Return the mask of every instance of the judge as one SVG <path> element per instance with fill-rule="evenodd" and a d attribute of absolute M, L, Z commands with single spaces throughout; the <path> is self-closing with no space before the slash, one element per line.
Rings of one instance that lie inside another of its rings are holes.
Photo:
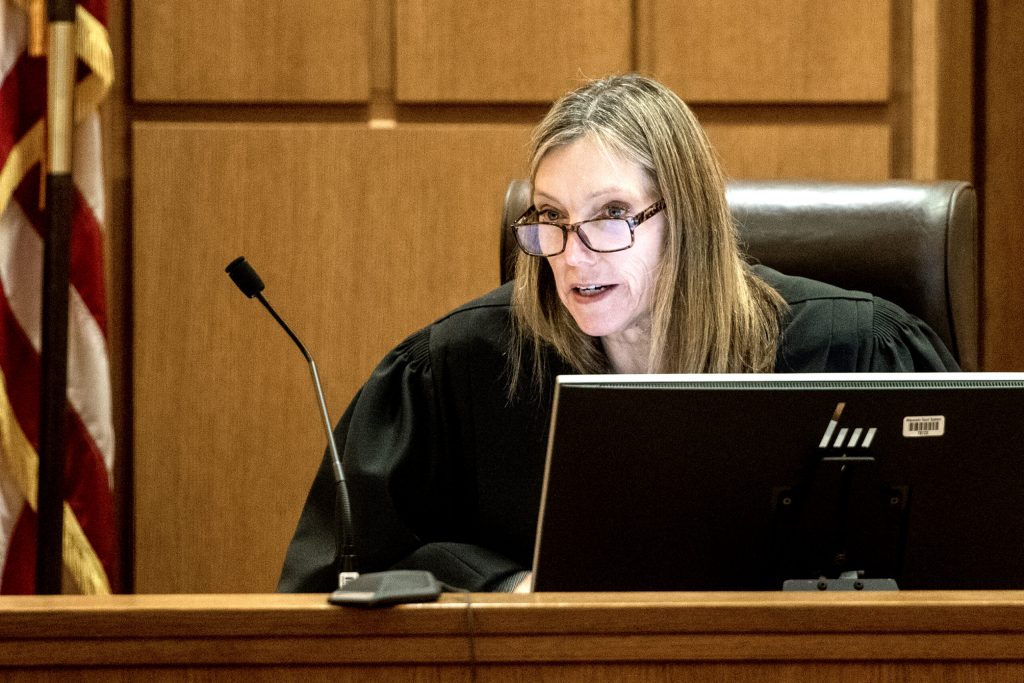
<path fill-rule="evenodd" d="M 590 82 L 558 100 L 534 132 L 531 157 L 532 207 L 510 227 L 520 248 L 513 281 L 461 307 L 408 337 L 386 356 L 354 398 L 335 429 L 351 496 L 359 572 L 404 568 L 430 570 L 444 583 L 476 591 L 500 591 L 528 585 L 540 495 L 554 376 L 569 373 L 704 373 L 884 372 L 957 370 L 956 364 L 935 333 L 921 321 L 882 299 L 745 263 L 726 201 L 724 176 L 702 128 L 686 105 L 662 84 L 634 74 Z M 326 455 L 311 488 L 287 555 L 278 590 L 327 592 L 337 587 L 333 475 Z"/>

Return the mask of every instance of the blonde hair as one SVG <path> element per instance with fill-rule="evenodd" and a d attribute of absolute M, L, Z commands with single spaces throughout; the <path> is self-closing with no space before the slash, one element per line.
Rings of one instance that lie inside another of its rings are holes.
<path fill-rule="evenodd" d="M 725 197 L 725 180 L 714 151 L 694 115 L 675 93 L 653 80 L 632 73 L 592 82 L 560 98 L 533 132 L 531 162 L 531 181 L 543 157 L 550 151 L 587 136 L 642 168 L 666 204 L 666 230 L 651 300 L 651 350 L 647 365 L 648 372 L 681 373 L 716 372 L 771 372 L 774 368 L 784 302 L 778 293 L 752 273 L 740 253 L 735 227 Z M 548 261 L 519 252 L 516 257 L 513 302 L 516 347 L 512 356 L 513 385 L 520 382 L 526 350 L 533 353 L 532 373 L 539 386 L 546 378 L 546 351 L 553 348 L 577 373 L 601 373 L 611 370 L 599 340 L 583 333 L 560 301 Z"/>

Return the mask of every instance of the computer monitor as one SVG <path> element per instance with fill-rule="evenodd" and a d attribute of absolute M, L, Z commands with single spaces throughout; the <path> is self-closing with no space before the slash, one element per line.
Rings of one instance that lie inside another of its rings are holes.
<path fill-rule="evenodd" d="M 726 590 L 781 590 L 786 581 L 811 582 L 856 576 L 875 581 L 893 579 L 900 589 L 1024 589 L 1024 373 L 932 373 L 928 374 L 562 376 L 557 379 L 534 561 L 534 591 Z"/>

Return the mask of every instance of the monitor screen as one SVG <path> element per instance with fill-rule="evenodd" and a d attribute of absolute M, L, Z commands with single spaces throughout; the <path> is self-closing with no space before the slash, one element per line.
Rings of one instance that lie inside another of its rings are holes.
<path fill-rule="evenodd" d="M 1024 373 L 933 373 L 929 374 L 561 376 L 557 379 L 534 561 L 534 591 L 723 590 L 780 590 L 784 583 L 857 576 L 872 580 L 894 580 L 900 589 L 1024 589 Z"/>

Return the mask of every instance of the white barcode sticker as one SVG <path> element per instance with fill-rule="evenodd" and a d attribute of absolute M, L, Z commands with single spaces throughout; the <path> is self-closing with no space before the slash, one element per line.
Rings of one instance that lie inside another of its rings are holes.
<path fill-rule="evenodd" d="M 903 421 L 903 437 L 935 437 L 944 435 L 945 427 L 945 417 L 940 415 L 938 416 L 915 416 L 905 417 Z"/>

